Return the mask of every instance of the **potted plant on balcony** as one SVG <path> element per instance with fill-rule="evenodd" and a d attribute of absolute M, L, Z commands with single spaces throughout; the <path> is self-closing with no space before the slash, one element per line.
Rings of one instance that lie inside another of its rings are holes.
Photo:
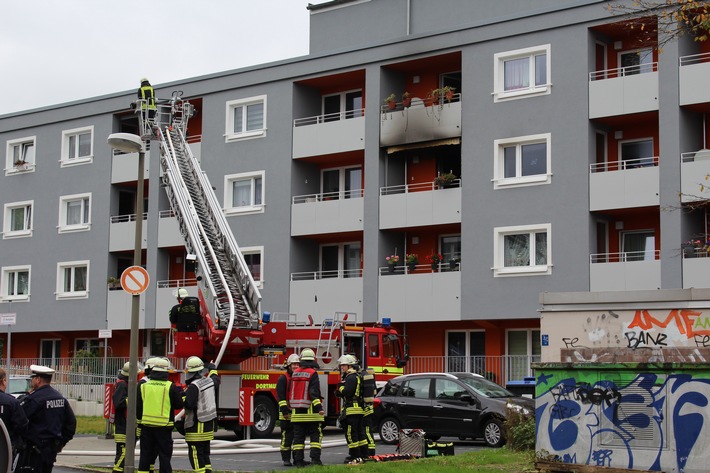
<path fill-rule="evenodd" d="M 435 89 L 434 89 L 429 93 L 429 97 L 431 101 L 432 106 L 440 104 L 439 103 L 441 93 L 441 89 L 437 88 Z"/>
<path fill-rule="evenodd" d="M 426 256 L 426 260 L 431 266 L 433 272 L 436 272 L 442 260 L 442 255 L 437 253 L 436 253 L 431 254 Z"/>
<path fill-rule="evenodd" d="M 411 95 L 410 93 L 405 91 L 402 95 L 402 101 L 403 107 L 407 108 L 411 106 L 411 102 L 412 100 Z"/>
<path fill-rule="evenodd" d="M 441 173 L 434 179 L 434 184 L 436 184 L 437 188 L 441 189 L 445 188 L 450 187 L 453 181 L 457 179 L 457 176 L 451 172 Z"/>
<path fill-rule="evenodd" d="M 388 266 L 389 272 L 392 273 L 395 271 L 395 268 L 400 258 L 398 255 L 394 254 L 394 255 L 387 256 L 386 259 Z"/>
<path fill-rule="evenodd" d="M 394 110 L 396 107 L 396 97 L 394 93 L 393 93 L 388 96 L 388 97 L 384 99 L 385 104 L 387 105 L 390 110 Z"/>
<path fill-rule="evenodd" d="M 107 281 L 108 286 L 109 290 L 114 290 L 119 289 L 121 288 L 120 281 L 118 278 L 114 277 L 109 277 Z"/>
<path fill-rule="evenodd" d="M 409 272 L 413 272 L 415 270 L 416 266 L 418 263 L 418 256 L 419 255 L 410 253 L 406 255 L 406 261 L 408 268 Z"/>
<path fill-rule="evenodd" d="M 443 95 L 447 102 L 451 102 L 453 98 L 455 91 L 455 87 L 445 86 L 441 88 L 441 95 Z"/>
<path fill-rule="evenodd" d="M 460 263 L 460 258 L 459 258 L 456 257 L 449 260 L 449 270 L 452 271 L 456 271 L 458 270 L 458 266 Z"/>

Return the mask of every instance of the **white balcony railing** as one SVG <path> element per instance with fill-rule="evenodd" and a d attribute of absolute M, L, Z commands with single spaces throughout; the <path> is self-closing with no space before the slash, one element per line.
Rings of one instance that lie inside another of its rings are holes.
<path fill-rule="evenodd" d="M 710 254 L 706 248 L 691 248 L 689 249 L 684 249 L 682 253 L 683 257 L 683 266 L 682 270 L 683 278 L 683 288 L 705 288 L 710 287 L 710 278 L 707 277 L 710 272 Z"/>
<path fill-rule="evenodd" d="M 708 189 L 707 179 L 710 174 L 710 150 L 705 149 L 695 152 L 689 152 L 681 154 L 681 202 L 694 202 L 706 200 L 710 200 L 710 193 Z"/>
<path fill-rule="evenodd" d="M 428 182 L 384 187 L 380 188 L 380 229 L 399 228 L 417 226 L 424 226 L 455 223 L 461 223 L 462 198 L 461 179 L 456 179 L 445 187 L 440 188 L 432 182 Z"/>
<path fill-rule="evenodd" d="M 651 63 L 590 72 L 589 76 L 588 93 L 589 119 L 658 110 L 658 63 Z"/>
<path fill-rule="evenodd" d="M 292 159 L 297 159 L 305 157 L 339 153 L 364 149 L 364 142 L 365 124 L 364 109 L 295 119 L 293 123 Z"/>
<path fill-rule="evenodd" d="M 590 173 L 606 172 L 613 171 L 624 171 L 626 170 L 643 168 L 647 167 L 658 166 L 658 157 L 643 157 L 645 158 L 640 158 L 618 161 L 598 163 L 594 163 L 590 165 Z"/>
<path fill-rule="evenodd" d="M 615 253 L 590 254 L 590 291 L 594 292 L 599 291 L 652 290 L 661 288 L 660 271 L 660 250 L 646 250 Z"/>
<path fill-rule="evenodd" d="M 348 191 L 342 191 L 296 196 L 292 197 L 291 214 L 291 235 L 295 236 L 358 231 L 363 231 L 364 201 L 362 188 Z"/>
<path fill-rule="evenodd" d="M 589 199 L 590 211 L 655 206 L 659 206 L 659 178 L 658 157 L 647 157 L 629 160 L 590 164 L 589 187 Z"/>
<path fill-rule="evenodd" d="M 289 310 L 294 313 L 301 314 L 310 314 L 315 323 L 321 323 L 325 318 L 330 317 L 337 312 L 345 312 L 349 314 L 355 314 L 353 319 L 347 319 L 351 322 L 360 324 L 363 320 L 363 284 L 362 271 L 359 267 L 355 269 L 299 272 L 291 273 L 289 305 Z"/>
<path fill-rule="evenodd" d="M 641 74 L 649 73 L 658 71 L 658 65 L 657 61 L 652 63 L 642 64 L 622 67 L 598 71 L 589 72 L 589 78 L 590 82 L 621 77 L 633 76 Z"/>
<path fill-rule="evenodd" d="M 335 200 L 356 198 L 363 197 L 363 189 L 353 189 L 355 190 L 342 191 L 314 194 L 310 194 L 298 196 L 294 196 L 292 199 L 292 204 L 299 204 L 308 203 L 323 202 Z"/>

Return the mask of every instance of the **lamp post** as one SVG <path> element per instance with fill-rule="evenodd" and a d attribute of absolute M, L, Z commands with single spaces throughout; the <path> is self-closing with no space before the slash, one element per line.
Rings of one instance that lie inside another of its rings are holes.
<path fill-rule="evenodd" d="M 137 414 L 136 408 L 138 391 L 137 392 L 138 338 L 139 326 L 140 294 L 134 294 L 132 300 L 129 357 L 128 401 L 126 425 L 126 449 L 124 467 L 125 473 L 133 473 L 135 469 L 135 453 Z M 138 169 L 136 215 L 134 257 L 133 266 L 141 266 L 142 242 L 142 231 L 144 199 L 144 163 L 145 157 L 144 144 L 140 136 L 128 133 L 115 133 L 108 136 L 107 142 L 112 149 L 130 153 L 138 152 Z"/>

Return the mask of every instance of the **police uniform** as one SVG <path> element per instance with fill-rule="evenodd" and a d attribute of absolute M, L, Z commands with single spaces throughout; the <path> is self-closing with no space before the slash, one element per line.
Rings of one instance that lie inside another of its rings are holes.
<path fill-rule="evenodd" d="M 140 384 L 139 394 L 137 398 L 137 414 L 138 422 L 141 428 L 141 447 L 138 471 L 148 473 L 157 456 L 159 460 L 161 473 L 168 473 L 172 472 L 170 460 L 172 456 L 173 447 L 172 432 L 174 425 L 174 410 L 182 408 L 183 403 L 180 389 L 168 380 L 168 361 L 163 359 L 156 359 L 156 363 L 151 370 L 150 380 Z"/>
<path fill-rule="evenodd" d="M 294 430 L 294 438 L 292 446 L 293 457 L 296 466 L 301 467 L 308 464 L 304 461 L 305 439 L 307 435 L 310 439 L 310 458 L 312 464 L 321 465 L 321 455 L 322 427 L 324 415 L 321 399 L 320 381 L 317 372 L 319 367 L 315 361 L 315 357 L 312 350 L 304 349 L 301 353 L 301 361 L 299 367 L 294 372 L 292 376 L 291 388 L 289 394 L 289 404 L 292 410 L 291 419 Z M 303 382 L 304 388 L 298 389 Z"/>
<path fill-rule="evenodd" d="M 73 438 L 76 430 L 76 418 L 68 400 L 64 397 L 49 384 L 51 380 L 54 370 L 45 366 L 31 365 L 32 377 L 40 377 L 43 383 L 35 388 L 32 392 L 22 399 L 21 405 L 29 422 L 27 431 L 23 437 L 25 445 L 19 460 L 17 471 L 22 471 L 20 467 L 34 468 L 36 472 L 47 473 L 51 472 L 58 452 Z"/>
<path fill-rule="evenodd" d="M 214 438 L 214 433 L 217 429 L 217 408 L 218 402 L 217 395 L 220 383 L 220 379 L 214 365 L 210 363 L 206 366 L 209 371 L 208 377 L 201 376 L 205 367 L 199 357 L 190 357 L 187 361 L 187 369 L 190 374 L 186 381 L 187 385 L 184 393 L 185 421 L 185 439 L 188 446 L 188 456 L 193 470 L 197 473 L 211 473 L 212 469 L 210 457 L 210 443 Z"/>
<path fill-rule="evenodd" d="M 19 400 L 10 394 L 0 391 L 0 416 L 8 432 L 11 443 L 14 449 L 17 445 L 22 434 L 26 432 L 28 425 L 28 420 L 20 404 Z"/>

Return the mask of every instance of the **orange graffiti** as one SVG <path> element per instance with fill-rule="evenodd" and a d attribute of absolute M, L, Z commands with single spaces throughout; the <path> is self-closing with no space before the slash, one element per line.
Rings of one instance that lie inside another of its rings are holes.
<path fill-rule="evenodd" d="M 649 330 L 654 327 L 663 328 L 667 328 L 670 324 L 674 324 L 678 329 L 681 334 L 685 334 L 688 339 L 692 338 L 696 335 L 710 335 L 710 330 L 696 330 L 694 327 L 696 320 L 703 313 L 693 310 L 681 310 L 673 309 L 663 322 L 653 317 L 648 310 L 637 310 L 632 321 L 628 328 L 639 328 L 643 330 Z M 704 324 L 697 324 L 702 327 Z"/>

